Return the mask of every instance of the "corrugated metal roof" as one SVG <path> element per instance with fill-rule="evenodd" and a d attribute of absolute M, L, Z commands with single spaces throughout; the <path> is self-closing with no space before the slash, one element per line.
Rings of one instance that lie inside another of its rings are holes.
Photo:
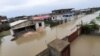
<path fill-rule="evenodd" d="M 11 27 L 21 23 L 26 21 L 28 20 L 20 20 L 10 23 L 10 25 Z"/>
<path fill-rule="evenodd" d="M 31 18 L 34 20 L 42 20 L 47 19 L 51 16 L 48 15 L 44 15 L 46 16 L 37 16 Z"/>

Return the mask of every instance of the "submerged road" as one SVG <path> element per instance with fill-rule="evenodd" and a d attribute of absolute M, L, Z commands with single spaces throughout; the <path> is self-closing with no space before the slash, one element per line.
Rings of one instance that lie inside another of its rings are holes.
<path fill-rule="evenodd" d="M 42 31 L 33 32 L 29 32 L 25 34 L 21 37 L 20 36 L 17 40 L 13 41 L 9 41 L 13 38 L 11 35 L 5 36 L 2 40 L 2 44 L 0 46 L 0 56 L 34 56 L 42 51 L 47 48 L 47 44 L 51 42 L 52 41 L 57 38 L 62 39 L 66 36 L 70 35 L 70 34 L 76 30 L 77 30 L 77 25 L 81 24 L 81 20 L 82 21 L 86 23 L 89 22 L 93 19 L 99 15 L 99 12 L 96 12 L 96 13 L 85 16 L 76 20 L 74 20 L 70 22 L 59 25 L 56 27 L 52 27 L 54 28 L 47 27 Z"/>

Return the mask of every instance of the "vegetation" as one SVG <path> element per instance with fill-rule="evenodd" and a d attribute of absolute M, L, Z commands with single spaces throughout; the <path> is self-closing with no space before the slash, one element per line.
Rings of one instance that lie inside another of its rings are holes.
<path fill-rule="evenodd" d="M 88 24 L 82 25 L 82 33 L 88 34 L 94 32 L 94 31 L 99 29 L 99 26 L 94 22 L 96 21 L 92 21 Z"/>
<path fill-rule="evenodd" d="M 98 20 L 100 20 L 100 16 L 99 16 L 95 18 Z"/>
<path fill-rule="evenodd" d="M 51 21 L 45 21 L 46 26 L 47 25 L 51 25 L 49 26 L 51 27 L 59 25 L 61 21 L 55 21 L 49 20 Z"/>
<path fill-rule="evenodd" d="M 1 24 L 0 27 L 0 44 L 2 41 L 1 40 L 3 36 L 5 36 L 9 34 L 9 31 L 8 31 L 10 28 L 9 24 L 5 23 L 7 24 Z"/>
<path fill-rule="evenodd" d="M 5 23 L 6 24 L 1 24 L 0 27 L 0 32 L 9 30 L 10 28 L 9 24 Z"/>

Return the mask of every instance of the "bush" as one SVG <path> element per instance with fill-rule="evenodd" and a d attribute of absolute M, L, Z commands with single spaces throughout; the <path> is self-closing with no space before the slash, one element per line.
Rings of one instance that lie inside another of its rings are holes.
<path fill-rule="evenodd" d="M 100 20 L 100 16 L 95 18 L 98 20 Z"/>
<path fill-rule="evenodd" d="M 93 32 L 94 32 L 94 31 L 99 29 L 99 26 L 94 22 L 96 21 L 92 21 L 88 24 L 82 25 L 81 30 L 82 28 L 82 33 L 86 33 L 87 34 Z"/>
<path fill-rule="evenodd" d="M 50 27 L 56 26 L 60 24 L 59 21 L 55 21 L 49 20 L 51 21 L 45 21 L 46 26 L 47 25 L 50 25 Z"/>
<path fill-rule="evenodd" d="M 8 25 L 7 23 L 5 24 L 0 25 L 0 32 L 5 31 L 10 29 L 9 23 Z"/>

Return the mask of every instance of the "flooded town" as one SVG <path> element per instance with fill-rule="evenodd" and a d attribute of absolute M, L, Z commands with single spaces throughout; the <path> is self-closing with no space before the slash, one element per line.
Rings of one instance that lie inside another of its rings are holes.
<path fill-rule="evenodd" d="M 0 16 L 0 56 L 100 56 L 100 37 L 100 7 L 90 7 L 92 8 L 88 8 L 80 9 L 76 10 L 75 8 L 64 8 L 52 10 L 50 13 L 44 13 L 26 16 L 19 16 L 8 18 L 6 17 L 8 16 Z"/>

